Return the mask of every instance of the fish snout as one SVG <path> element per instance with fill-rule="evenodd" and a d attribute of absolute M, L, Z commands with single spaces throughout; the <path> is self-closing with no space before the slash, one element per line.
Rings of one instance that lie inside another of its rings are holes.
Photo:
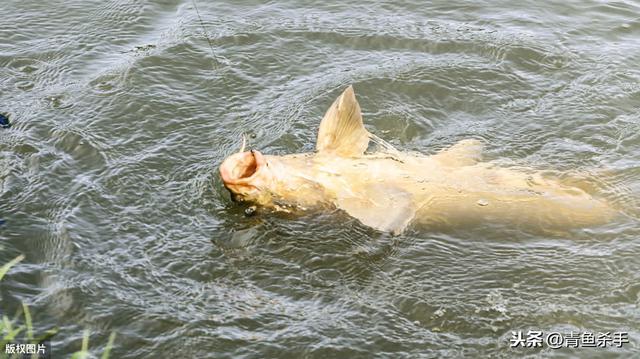
<path fill-rule="evenodd" d="M 226 159 L 220 166 L 220 174 L 225 187 L 235 195 L 246 196 L 251 192 L 257 190 L 258 177 L 259 173 L 266 163 L 263 155 L 259 151 L 253 150 L 234 154 Z"/>

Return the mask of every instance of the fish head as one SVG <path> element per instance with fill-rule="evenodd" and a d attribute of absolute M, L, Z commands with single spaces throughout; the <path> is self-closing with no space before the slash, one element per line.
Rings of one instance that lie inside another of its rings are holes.
<path fill-rule="evenodd" d="M 230 191 L 234 201 L 243 202 L 250 202 L 258 204 L 265 204 L 270 196 L 270 189 L 275 178 L 271 170 L 268 166 L 264 155 L 255 150 L 236 153 L 227 158 L 220 166 L 220 174 L 225 187 Z"/>
<path fill-rule="evenodd" d="M 294 208 L 309 208 L 326 200 L 324 187 L 313 178 L 313 154 L 298 154 L 281 156 L 265 155 L 255 150 L 233 154 L 224 161 L 220 167 L 220 174 L 225 187 L 230 191 L 232 199 L 237 202 L 246 202 L 274 209 L 288 211 Z"/>
<path fill-rule="evenodd" d="M 244 151 L 246 140 L 244 137 L 240 152 L 232 155 L 225 160 L 220 167 L 220 174 L 225 187 L 230 191 L 234 201 L 247 202 L 268 207 L 285 208 L 297 207 L 308 208 L 333 197 L 333 193 L 326 185 L 313 169 L 318 162 L 311 159 L 317 154 L 323 159 L 358 157 L 364 153 L 368 146 L 370 133 L 364 128 L 360 108 L 353 89 L 350 85 L 334 102 L 325 114 L 321 122 L 316 141 L 316 150 L 314 154 L 296 154 L 280 156 L 264 156 L 258 151 Z M 329 164 L 321 167 L 331 167 Z"/>
<path fill-rule="evenodd" d="M 352 160 L 364 155 L 371 137 L 375 139 L 364 127 L 360 108 L 351 85 L 332 104 L 321 121 L 316 142 L 316 149 L 315 153 L 291 154 L 280 156 L 264 156 L 258 151 L 244 151 L 245 140 L 240 152 L 232 155 L 223 162 L 220 168 L 220 172 L 224 185 L 231 193 L 235 201 L 245 201 L 262 206 L 285 211 L 317 207 L 334 206 L 345 211 L 365 224 L 385 231 L 400 232 L 413 217 L 414 209 L 411 205 L 410 196 L 401 190 L 379 186 L 360 185 L 358 176 L 343 177 L 352 170 Z M 394 153 L 398 152 L 388 144 L 385 149 Z M 368 197 L 383 197 L 375 202 Z M 381 144 L 385 141 L 379 140 L 375 143 Z M 348 184 L 345 178 L 351 178 Z"/>

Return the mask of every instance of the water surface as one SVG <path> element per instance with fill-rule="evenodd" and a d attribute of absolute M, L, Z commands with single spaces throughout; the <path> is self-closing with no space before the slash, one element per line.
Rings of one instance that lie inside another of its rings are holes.
<path fill-rule="evenodd" d="M 2 0 L 0 10 L 5 20 L 0 28 L 0 112 L 9 114 L 14 127 L 0 130 L 0 220 L 0 264 L 24 252 L 27 258 L 1 282 L 1 313 L 13 315 L 23 301 L 31 306 L 37 333 L 57 325 L 60 329 L 53 342 L 56 357 L 65 357 L 79 349 L 83 328 L 90 329 L 93 354 L 100 355 L 111 331 L 118 333 L 112 358 L 417 357 L 629 357 L 640 353 L 640 213 L 640 4 L 632 1 L 383 1 L 367 3 L 300 1 L 198 1 L 205 34 L 191 1 L 59 0 Z M 250 147 L 272 154 L 312 151 L 320 118 L 336 96 L 350 83 L 355 87 L 368 129 L 401 149 L 431 153 L 470 136 L 487 141 L 487 159 L 562 173 L 584 173 L 598 191 L 624 213 L 609 225 L 563 234 L 533 234 L 491 225 L 441 234 L 413 228 L 397 238 L 374 231 L 341 213 L 311 213 L 300 216 L 244 215 L 243 208 L 231 202 L 217 174 L 217 165 L 240 146 L 241 134 L 248 134 Z M 631 343 L 620 349 L 509 349 L 512 330 L 568 331 L 628 331 Z"/>

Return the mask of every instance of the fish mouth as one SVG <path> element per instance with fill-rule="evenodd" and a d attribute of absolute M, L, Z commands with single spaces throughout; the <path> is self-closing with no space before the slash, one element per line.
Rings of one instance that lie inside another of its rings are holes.
<path fill-rule="evenodd" d="M 263 155 L 258 151 L 252 150 L 235 154 L 226 159 L 222 164 L 220 168 L 220 174 L 225 185 L 228 189 L 230 185 L 250 185 L 250 183 L 257 175 L 257 174 L 266 162 Z"/>

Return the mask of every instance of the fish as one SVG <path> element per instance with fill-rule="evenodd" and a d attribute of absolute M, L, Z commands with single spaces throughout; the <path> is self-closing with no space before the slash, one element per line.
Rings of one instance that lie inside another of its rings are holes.
<path fill-rule="evenodd" d="M 602 225 L 612 220 L 616 212 L 609 203 L 576 182 L 569 184 L 533 168 L 501 166 L 494 161 L 483 161 L 484 142 L 475 138 L 464 139 L 445 149 L 430 155 L 421 153 L 400 151 L 365 128 L 360 108 L 353 87 L 349 85 L 332 104 L 321 120 L 314 152 L 289 154 L 280 156 L 263 154 L 257 150 L 245 150 L 244 138 L 241 151 L 230 156 L 221 163 L 219 170 L 222 181 L 231 194 L 233 200 L 276 211 L 292 212 L 313 209 L 337 209 L 343 211 L 364 225 L 380 231 L 398 235 L 411 225 L 435 229 L 443 229 L 497 223 L 529 229 L 560 230 Z"/>

